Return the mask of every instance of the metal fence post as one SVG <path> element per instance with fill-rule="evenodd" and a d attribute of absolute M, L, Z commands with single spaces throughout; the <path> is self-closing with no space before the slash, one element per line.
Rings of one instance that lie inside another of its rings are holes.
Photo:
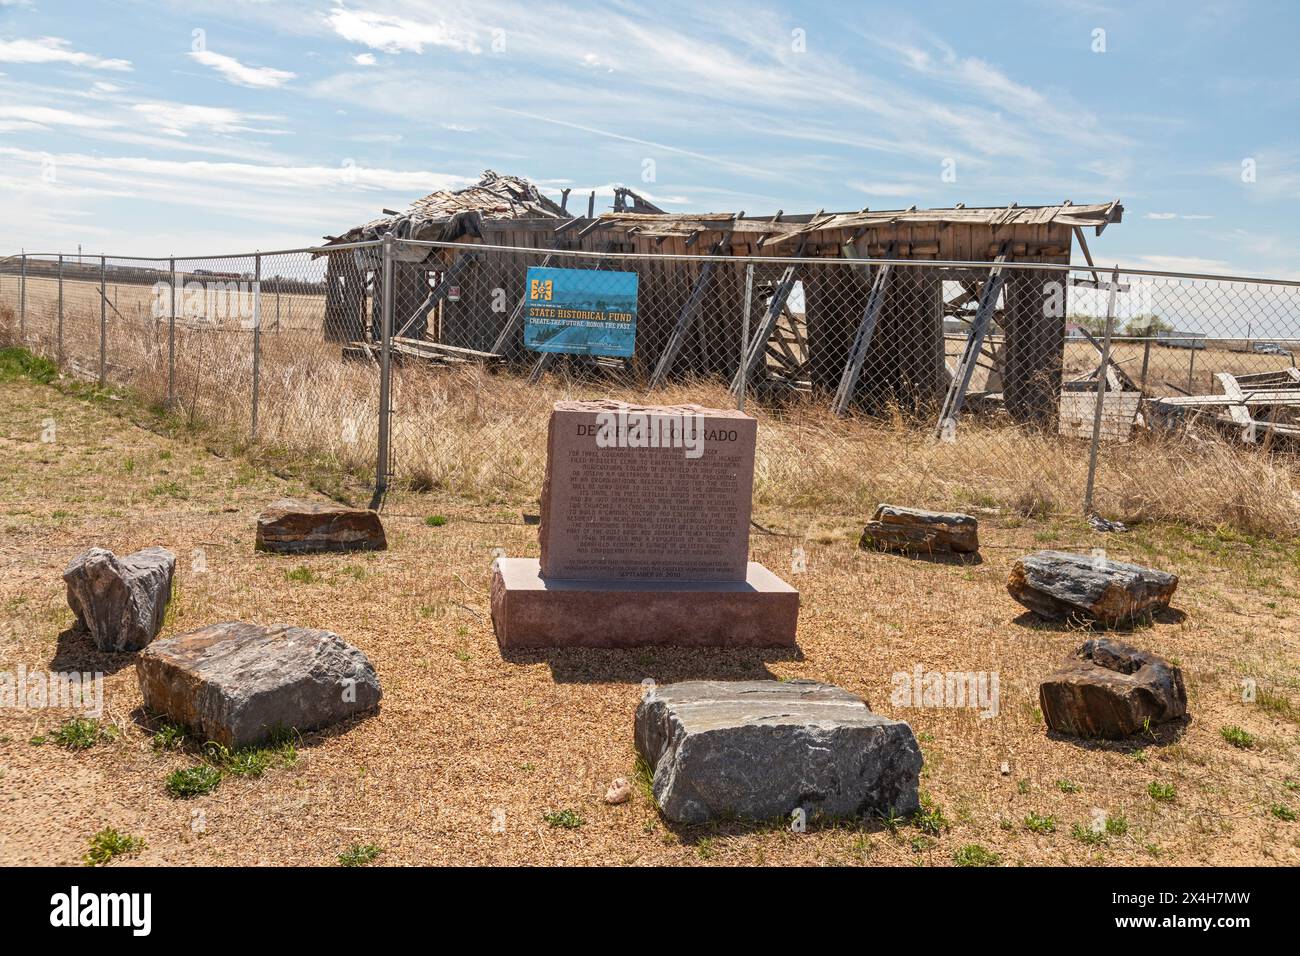
<path fill-rule="evenodd" d="M 101 254 L 100 301 L 100 336 L 99 359 L 99 373 L 98 384 L 101 389 L 106 385 L 106 344 L 107 324 L 106 267 L 106 257 Z"/>
<path fill-rule="evenodd" d="M 1115 321 L 1116 300 L 1119 282 L 1119 274 L 1117 266 L 1112 276 L 1108 298 L 1106 323 L 1102 351 L 1101 364 L 1099 368 L 1097 395 L 1090 447 L 1089 463 L 1083 510 L 1085 518 L 1093 514 L 1094 486 L 1108 373 L 1113 332 Z"/>
<path fill-rule="evenodd" d="M 747 384 L 746 367 L 750 324 L 754 266 L 752 262 L 746 265 L 745 295 L 740 342 L 740 361 L 739 370 L 740 386 L 737 392 L 737 409 L 743 411 Z"/>
<path fill-rule="evenodd" d="M 253 328 L 252 351 L 252 395 L 251 418 L 251 441 L 256 443 L 258 430 L 259 402 L 260 355 L 261 309 L 260 283 L 261 279 L 262 260 L 260 253 L 255 255 L 255 268 L 253 292 Z"/>
<path fill-rule="evenodd" d="M 20 292 L 20 307 L 19 311 L 20 325 L 20 341 L 25 344 L 25 324 L 26 302 L 26 282 L 27 260 L 25 251 L 21 255 Z"/>
<path fill-rule="evenodd" d="M 169 296 L 170 302 L 168 356 L 168 382 L 167 405 L 170 410 L 174 403 L 175 379 L 175 333 L 177 313 L 177 279 L 175 261 L 173 257 L 169 262 L 170 276 L 170 291 Z"/>
<path fill-rule="evenodd" d="M 395 240 L 392 233 L 384 234 L 382 242 L 381 333 L 378 432 L 375 492 L 371 503 L 372 510 L 378 508 L 387 490 L 389 474 L 391 367 L 391 342 L 394 310 L 393 279 L 393 268 Z"/>
<path fill-rule="evenodd" d="M 57 339 L 56 358 L 58 366 L 62 368 L 64 357 L 64 338 L 63 334 L 64 322 L 64 258 L 61 253 L 58 258 L 58 284 Z"/>

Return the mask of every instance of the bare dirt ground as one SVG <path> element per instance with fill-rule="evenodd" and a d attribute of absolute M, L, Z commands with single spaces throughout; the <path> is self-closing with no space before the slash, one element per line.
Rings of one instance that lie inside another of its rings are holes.
<path fill-rule="evenodd" d="M 1074 519 L 982 514 L 983 564 L 947 564 L 858 551 L 862 515 L 758 510 L 756 521 L 769 530 L 817 527 L 816 540 L 754 533 L 751 554 L 801 588 L 800 654 L 659 649 L 535 653 L 502 659 L 488 620 L 487 584 L 493 551 L 536 556 L 537 529 L 521 520 L 521 502 L 485 504 L 424 494 L 392 503 L 385 517 L 391 549 L 383 553 L 285 558 L 252 551 L 255 515 L 268 500 L 306 490 L 263 471 L 130 424 L 112 400 L 89 402 L 27 380 L 0 382 L 0 670 L 101 670 L 107 673 L 103 722 L 118 733 L 87 750 L 69 751 L 48 738 L 66 712 L 0 709 L 0 863 L 78 864 L 92 834 L 108 826 L 145 840 L 144 850 L 113 865 L 192 864 L 330 865 L 353 844 L 381 847 L 380 864 L 587 864 L 950 865 L 959 849 L 977 843 L 1007 865 L 1300 864 L 1300 775 L 1300 551 L 1295 543 L 1160 525 L 1102 537 Z M 194 751 L 155 751 L 129 655 L 100 655 L 75 632 L 59 574 L 71 557 L 93 544 L 124 552 L 159 543 L 178 553 L 177 589 L 164 634 L 233 618 L 331 628 L 364 650 L 378 670 L 386 694 L 378 714 L 298 741 L 296 762 L 253 777 L 227 776 L 212 794 L 182 801 L 166 794 L 165 776 L 202 758 Z M 878 711 L 910 722 L 925 753 L 922 787 L 941 815 L 932 827 L 812 823 L 804 834 L 775 823 L 678 827 L 663 820 L 641 787 L 627 805 L 605 806 L 602 797 L 612 777 L 635 774 L 632 717 L 646 677 L 661 683 L 696 678 L 819 678 L 863 695 Z M 1156 564 L 1183 575 L 1172 613 L 1126 638 L 1174 660 L 1184 668 L 1192 718 L 1147 739 L 1093 746 L 1047 735 L 1037 708 L 1037 684 L 1085 635 L 1033 621 L 1004 591 L 1008 566 L 1018 553 L 1049 546 L 1106 549 L 1112 557 Z M 1000 712 L 987 720 L 968 710 L 906 709 L 890 704 L 892 673 L 926 669 L 999 672 Z M 1085 837 L 1097 810 L 1125 824 L 1099 840 Z M 1251 746 L 1235 748 L 1220 731 L 1234 725 L 1250 732 Z M 806 571 L 792 573 L 793 547 L 806 548 Z M 1172 800 L 1153 799 L 1151 784 L 1172 785 Z M 1256 681 L 1255 701 L 1242 699 L 1245 679 Z M 203 551 L 207 571 L 195 571 L 196 548 Z M 52 419 L 55 441 L 40 441 Z"/>

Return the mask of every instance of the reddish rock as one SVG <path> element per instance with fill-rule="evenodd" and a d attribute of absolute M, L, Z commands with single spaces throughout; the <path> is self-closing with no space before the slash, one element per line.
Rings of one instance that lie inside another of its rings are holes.
<path fill-rule="evenodd" d="M 257 550 L 282 553 L 348 552 L 386 549 L 386 537 L 378 514 L 371 510 L 351 508 L 333 503 L 298 499 L 282 499 L 270 504 L 258 517 L 255 546 Z"/>
<path fill-rule="evenodd" d="M 1180 669 L 1157 655 L 1117 642 L 1102 638 L 1088 641 L 1067 660 L 1062 668 L 1048 677 L 1040 686 L 1040 705 L 1048 728 L 1074 736 L 1111 739 L 1127 737 L 1149 726 L 1186 716 L 1187 698 Z"/>
<path fill-rule="evenodd" d="M 943 513 L 886 504 L 881 504 L 870 521 L 865 525 L 860 541 L 860 547 L 927 553 L 978 553 L 978 521 L 972 516 L 959 513 Z"/>

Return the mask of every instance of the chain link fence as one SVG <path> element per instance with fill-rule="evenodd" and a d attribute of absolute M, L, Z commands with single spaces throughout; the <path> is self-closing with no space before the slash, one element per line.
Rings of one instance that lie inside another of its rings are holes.
<path fill-rule="evenodd" d="M 787 514 L 859 516 L 883 502 L 1028 514 L 1097 512 L 1126 521 L 1151 517 L 1297 531 L 1294 448 L 1300 435 L 1300 283 L 1030 263 L 661 255 L 389 240 L 290 251 L 205 258 L 150 259 L 29 254 L 0 260 L 0 316 L 8 338 L 57 361 L 67 375 L 130 391 L 188 422 L 256 448 L 375 478 L 376 497 L 440 490 L 527 508 L 542 483 L 548 410 L 556 400 L 582 398 L 742 407 L 760 419 L 755 498 L 761 512 Z M 619 298 L 609 273 L 635 276 L 635 298 Z M 547 275 L 563 286 L 562 299 L 545 299 Z"/>

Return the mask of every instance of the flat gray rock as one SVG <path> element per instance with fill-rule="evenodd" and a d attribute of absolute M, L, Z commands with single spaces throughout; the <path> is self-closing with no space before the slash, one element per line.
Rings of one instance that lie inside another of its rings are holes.
<path fill-rule="evenodd" d="M 1108 639 L 1100 638 L 1085 642 L 1063 665 L 1040 685 L 1040 705 L 1047 725 L 1053 730 L 1080 737 L 1120 739 L 1159 723 L 1184 717 L 1187 711 L 1187 697 L 1180 669 L 1157 655 Z"/>
<path fill-rule="evenodd" d="M 98 547 L 87 550 L 73 560 L 62 574 L 67 587 L 67 600 L 76 617 L 78 627 L 88 632 L 98 650 L 106 652 L 124 652 L 140 650 L 156 637 L 160 630 L 171 595 L 176 556 L 167 549 L 155 546 L 119 558 L 110 551 Z"/>
<path fill-rule="evenodd" d="M 859 544 L 861 548 L 876 548 L 908 552 L 931 553 L 977 553 L 979 548 L 977 519 L 970 515 L 959 513 L 942 513 L 881 503 L 871 520 L 865 525 Z"/>
<path fill-rule="evenodd" d="M 332 632 L 280 624 L 264 626 L 243 622 L 225 622 L 153 643 L 137 660 L 136 667 L 146 709 L 199 731 L 204 737 L 232 748 L 260 743 L 279 730 L 303 731 L 326 726 L 378 706 L 382 693 L 377 676 L 365 654 Z"/>
<path fill-rule="evenodd" d="M 1048 550 L 1027 555 L 1016 561 L 1009 576 L 1007 588 L 1012 597 L 1041 617 L 1051 620 L 1076 620 L 1099 623 L 1108 627 L 1131 625 L 1168 606 L 1179 580 L 1174 574 L 1143 566 L 1086 555 Z"/>
<path fill-rule="evenodd" d="M 862 699 L 831 685 L 797 679 L 792 681 L 690 681 L 656 688 L 646 695 L 635 714 L 635 742 L 640 753 L 653 769 L 653 793 L 665 817 L 680 823 L 699 823 L 729 815 L 762 820 L 788 816 L 799 807 L 809 816 L 906 815 L 919 809 L 918 786 L 922 757 L 909 725 L 872 713 Z"/>

